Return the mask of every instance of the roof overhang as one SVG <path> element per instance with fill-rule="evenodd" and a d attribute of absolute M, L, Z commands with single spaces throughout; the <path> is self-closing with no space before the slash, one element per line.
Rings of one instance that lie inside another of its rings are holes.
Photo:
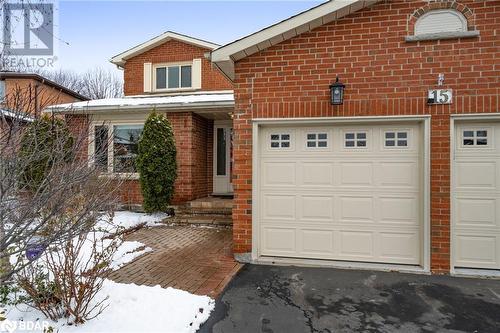
<path fill-rule="evenodd" d="M 199 39 L 170 31 L 168 31 L 147 41 L 134 47 L 115 56 L 110 59 L 110 62 L 120 67 L 123 67 L 127 60 L 133 57 L 145 52 L 166 42 L 170 40 L 177 40 L 189 44 L 210 50 L 213 50 L 219 47 L 220 45 Z"/>
<path fill-rule="evenodd" d="M 70 103 L 50 106 L 42 111 L 48 113 L 71 114 L 113 113 L 118 114 L 125 112 L 149 112 L 152 110 L 169 112 L 180 111 L 194 111 L 219 112 L 227 112 L 234 109 L 235 104 L 232 91 L 223 93 L 211 94 L 182 95 L 159 97 L 143 97 L 139 98 L 133 97 L 128 97 L 113 99 L 96 100 L 85 102 Z M 183 100 L 185 96 L 188 100 Z"/>
<path fill-rule="evenodd" d="M 234 63 L 251 55 L 299 35 L 303 33 L 314 29 L 320 26 L 339 19 L 381 1 L 382 0 L 331 0 L 289 18 L 259 31 L 216 49 L 211 54 L 211 60 L 229 79 L 234 80 Z"/>

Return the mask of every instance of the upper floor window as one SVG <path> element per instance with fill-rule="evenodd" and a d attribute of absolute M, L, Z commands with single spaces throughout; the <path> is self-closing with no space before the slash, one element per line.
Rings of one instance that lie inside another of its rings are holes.
<path fill-rule="evenodd" d="M 415 24 L 415 35 L 420 35 L 444 33 L 448 33 L 467 32 L 467 19 L 459 12 L 453 9 L 440 9 L 438 10 L 432 10 L 419 17 Z"/>
<path fill-rule="evenodd" d="M 157 90 L 167 89 L 192 88 L 192 65 L 170 65 L 168 66 L 157 66 L 155 70 L 155 86 Z"/>

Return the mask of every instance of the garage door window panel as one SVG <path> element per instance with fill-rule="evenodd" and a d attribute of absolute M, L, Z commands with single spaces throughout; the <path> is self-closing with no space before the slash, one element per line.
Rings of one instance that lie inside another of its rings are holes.
<path fill-rule="evenodd" d="M 462 147 L 488 147 L 490 139 L 489 136 L 490 131 L 487 129 L 463 129 L 462 132 Z"/>
<path fill-rule="evenodd" d="M 306 148 L 327 148 L 328 146 L 328 135 L 327 133 L 323 133 L 319 132 L 321 133 L 307 133 L 306 136 Z"/>
<path fill-rule="evenodd" d="M 386 131 L 384 134 L 384 147 L 387 148 L 405 148 L 409 146 L 409 135 L 408 131 Z"/>
<path fill-rule="evenodd" d="M 274 133 L 270 134 L 270 148 L 273 149 L 290 149 L 291 147 L 291 134 L 289 133 Z"/>
<path fill-rule="evenodd" d="M 345 132 L 344 137 L 344 147 L 347 148 L 366 148 L 367 146 L 367 132 L 361 131 L 363 132 L 356 132 L 352 131 L 354 132 Z"/>

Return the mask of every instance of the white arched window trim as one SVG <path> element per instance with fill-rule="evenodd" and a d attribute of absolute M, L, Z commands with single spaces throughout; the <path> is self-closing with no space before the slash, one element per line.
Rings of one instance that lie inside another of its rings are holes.
<path fill-rule="evenodd" d="M 426 40 L 432 40 L 458 38 L 476 37 L 479 36 L 479 31 L 468 31 L 468 25 L 466 17 L 461 13 L 453 9 L 435 9 L 437 10 L 432 10 L 419 17 L 415 24 L 413 36 L 408 36 L 404 39 L 408 42 Z"/>
<path fill-rule="evenodd" d="M 467 32 L 467 20 L 464 15 L 457 11 L 452 9 L 441 9 L 439 10 L 433 10 L 426 13 L 418 19 L 415 25 L 415 35 L 434 33 Z"/>

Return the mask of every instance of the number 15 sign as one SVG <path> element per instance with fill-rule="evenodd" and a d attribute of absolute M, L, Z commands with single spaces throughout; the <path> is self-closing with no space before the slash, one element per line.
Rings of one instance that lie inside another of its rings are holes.
<path fill-rule="evenodd" d="M 452 90 L 450 89 L 436 89 L 434 90 L 429 90 L 428 93 L 428 97 L 427 104 L 451 104 L 452 102 Z"/>

